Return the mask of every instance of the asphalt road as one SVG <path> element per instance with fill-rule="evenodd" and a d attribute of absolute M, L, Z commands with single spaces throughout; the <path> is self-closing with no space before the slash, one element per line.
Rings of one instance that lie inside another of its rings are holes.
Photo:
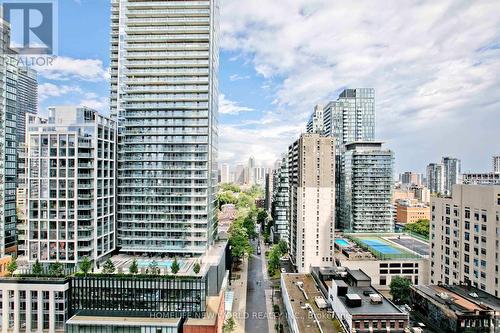
<path fill-rule="evenodd" d="M 267 316 L 269 315 L 266 310 L 265 293 L 265 289 L 270 287 L 268 280 L 264 278 L 263 273 L 264 248 L 262 247 L 261 255 L 257 255 L 257 251 L 255 250 L 249 263 L 248 270 L 247 295 L 246 302 L 246 310 L 248 314 L 245 324 L 245 333 L 264 333 L 271 332 L 269 328 Z M 258 242 L 254 242 L 255 247 Z"/>

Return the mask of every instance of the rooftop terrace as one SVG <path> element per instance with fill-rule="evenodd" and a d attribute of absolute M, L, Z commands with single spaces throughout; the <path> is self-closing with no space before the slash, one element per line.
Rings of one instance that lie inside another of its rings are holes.
<path fill-rule="evenodd" d="M 340 328 L 339 323 L 335 321 L 333 314 L 323 310 L 319 309 L 315 303 L 315 297 L 323 295 L 321 293 L 316 287 L 314 279 L 308 274 L 290 274 L 282 274 L 282 278 L 284 282 L 291 306 L 293 310 L 293 314 L 287 314 L 295 317 L 300 332 L 319 332 L 318 327 L 310 311 L 305 305 L 309 304 L 317 317 L 323 331 L 324 332 L 344 332 Z M 304 292 L 298 288 L 297 282 L 302 282 Z"/>

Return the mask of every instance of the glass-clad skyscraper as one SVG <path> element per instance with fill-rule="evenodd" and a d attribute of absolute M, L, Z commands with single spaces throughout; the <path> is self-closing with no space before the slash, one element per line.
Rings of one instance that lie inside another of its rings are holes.
<path fill-rule="evenodd" d="M 219 6 L 217 0 L 183 1 L 112 0 L 111 71 L 111 113 L 118 121 L 118 246 L 125 252 L 154 252 L 172 255 L 194 255 L 204 253 L 214 238 L 217 229 L 214 210 L 217 181 L 217 166 L 218 62 L 218 32 Z"/>
<path fill-rule="evenodd" d="M 357 142 L 346 145 L 346 151 L 344 155 L 344 174 L 341 180 L 340 207 L 341 227 L 345 230 L 356 232 L 390 232 L 394 230 L 392 219 L 392 204 L 393 172 L 394 156 L 392 151 L 382 148 L 382 142 Z"/>

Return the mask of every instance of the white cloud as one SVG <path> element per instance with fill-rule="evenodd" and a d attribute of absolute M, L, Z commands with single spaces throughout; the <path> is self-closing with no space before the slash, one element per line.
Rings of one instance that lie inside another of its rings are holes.
<path fill-rule="evenodd" d="M 63 85 L 59 86 L 51 83 L 43 83 L 38 86 L 38 94 L 40 102 L 42 102 L 49 98 L 54 97 L 59 97 L 71 93 L 76 93 L 80 94 L 84 92 L 82 92 L 81 88 L 75 86 Z"/>
<path fill-rule="evenodd" d="M 51 64 L 47 64 L 43 66 L 36 66 L 34 67 L 40 75 L 50 80 L 58 80 L 67 81 L 72 80 L 95 81 L 103 81 L 109 79 L 109 69 L 104 68 L 102 60 L 96 59 L 78 59 L 66 57 L 56 57 Z"/>
<path fill-rule="evenodd" d="M 242 76 L 238 74 L 233 74 L 232 76 L 231 74 L 229 78 L 231 82 L 232 81 L 247 80 L 251 78 L 251 76 L 250 75 L 246 75 Z"/>
<path fill-rule="evenodd" d="M 219 97 L 219 113 L 223 114 L 236 115 L 243 112 L 248 112 L 255 111 L 251 108 L 239 105 L 238 103 L 227 99 L 224 94 L 220 94 Z"/>
<path fill-rule="evenodd" d="M 499 119 L 500 81 L 500 21 L 497 16 L 500 9 L 499 1 L 487 0 L 472 3 L 465 1 L 428 1 L 404 0 L 404 2 L 385 3 L 382 11 L 379 2 L 367 1 L 344 2 L 328 0 L 300 0 L 278 1 L 256 0 L 222 0 L 222 48 L 251 58 L 256 71 L 266 79 L 283 78 L 281 82 L 272 84 L 270 91 L 274 94 L 277 123 L 304 129 L 306 120 L 315 104 L 336 98 L 344 87 L 374 87 L 376 91 L 377 121 L 377 136 L 387 142 L 395 150 L 398 167 L 423 170 L 424 165 L 441 155 L 454 154 L 464 159 L 464 165 L 476 168 L 489 162 L 489 156 L 499 149 L 495 139 L 499 127 L 478 125 L 478 119 Z M 263 142 L 260 151 L 272 149 L 268 142 Z M 457 147 L 455 142 L 471 142 Z M 273 152 L 277 157 L 283 148 Z"/>
<path fill-rule="evenodd" d="M 108 97 L 100 97 L 96 95 L 95 96 L 91 95 L 85 98 L 81 99 L 79 103 L 77 103 L 81 106 L 85 106 L 93 109 L 99 111 L 100 114 L 105 115 L 109 115 L 109 101 Z"/>

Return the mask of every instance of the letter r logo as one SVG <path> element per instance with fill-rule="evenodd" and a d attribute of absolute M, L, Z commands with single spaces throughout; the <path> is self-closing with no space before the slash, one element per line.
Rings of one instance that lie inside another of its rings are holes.
<path fill-rule="evenodd" d="M 28 1 L 18 0 L 12 1 L 4 1 L 2 5 L 3 9 L 3 16 L 4 20 L 10 23 L 10 42 L 9 46 L 12 51 L 21 54 L 28 54 L 51 55 L 56 54 L 57 38 L 56 19 L 57 21 L 55 0 L 32 0 Z"/>

